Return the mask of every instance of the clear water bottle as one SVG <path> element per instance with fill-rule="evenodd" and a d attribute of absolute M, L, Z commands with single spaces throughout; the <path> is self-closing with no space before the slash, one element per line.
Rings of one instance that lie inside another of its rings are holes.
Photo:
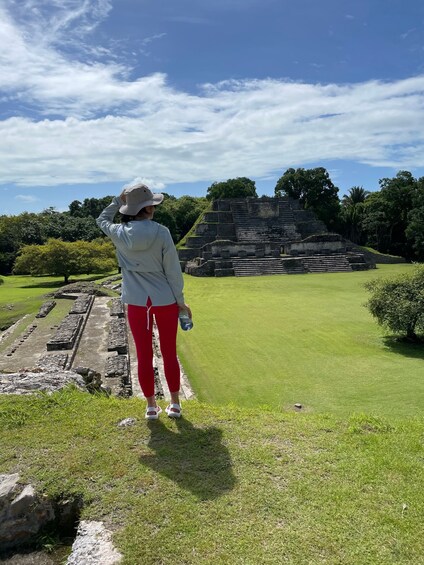
<path fill-rule="evenodd" d="M 185 311 L 183 311 L 179 313 L 179 320 L 180 326 L 183 331 L 187 331 L 193 328 L 193 321 Z"/>

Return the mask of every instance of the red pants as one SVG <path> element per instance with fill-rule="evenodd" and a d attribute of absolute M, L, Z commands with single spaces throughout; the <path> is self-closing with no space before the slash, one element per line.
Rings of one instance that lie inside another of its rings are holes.
<path fill-rule="evenodd" d="M 128 320 L 136 347 L 138 362 L 138 375 L 140 386 L 145 397 L 154 397 L 154 378 L 152 337 L 153 315 L 154 315 L 159 334 L 160 345 L 164 366 L 165 375 L 170 393 L 178 392 L 180 388 L 180 370 L 176 350 L 176 343 L 179 309 L 176 303 L 163 306 L 152 306 L 149 298 L 146 306 L 128 305 Z"/>

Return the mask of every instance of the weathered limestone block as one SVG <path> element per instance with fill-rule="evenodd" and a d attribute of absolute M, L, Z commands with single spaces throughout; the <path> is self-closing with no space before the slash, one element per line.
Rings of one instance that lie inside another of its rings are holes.
<path fill-rule="evenodd" d="M 100 373 L 97 372 L 87 367 L 77 367 L 72 370 L 81 376 L 84 380 L 86 388 L 89 392 L 102 391 L 102 382 Z"/>
<path fill-rule="evenodd" d="M 101 289 L 100 285 L 93 282 L 87 281 L 79 281 L 81 282 L 73 283 L 69 284 L 62 287 L 54 294 L 55 298 L 69 298 L 82 293 L 87 294 L 98 296 L 107 296 L 107 292 Z"/>
<path fill-rule="evenodd" d="M 56 303 L 56 301 L 48 301 L 44 303 L 43 303 L 37 315 L 36 314 L 36 318 L 41 318 L 46 317 L 49 312 L 55 307 Z"/>
<path fill-rule="evenodd" d="M 224 224 L 218 224 L 217 229 L 216 227 L 217 235 L 217 239 L 222 238 L 231 239 L 235 239 L 236 235 L 236 233 L 234 223 L 230 223 L 226 224 L 222 223 Z"/>
<path fill-rule="evenodd" d="M 117 351 L 118 354 L 126 354 L 128 349 L 127 331 L 126 326 L 126 322 L 124 318 L 119 318 L 115 319 L 112 319 L 109 326 L 108 347 L 107 346 L 108 351 Z"/>
<path fill-rule="evenodd" d="M 58 369 L 65 369 L 68 359 L 68 353 L 56 353 L 54 354 L 47 354 L 43 356 L 39 359 L 37 363 L 37 367 L 45 371 L 53 371 Z"/>
<path fill-rule="evenodd" d="M 83 314 L 88 312 L 94 300 L 94 296 L 86 294 L 82 294 L 75 300 L 71 309 L 69 313 L 72 314 Z"/>
<path fill-rule="evenodd" d="M 128 359 L 126 355 L 116 355 L 114 356 L 109 356 L 106 362 L 105 371 L 105 385 L 113 395 L 126 397 L 131 396 L 132 392 Z"/>
<path fill-rule="evenodd" d="M 122 279 L 122 275 L 121 274 L 108 278 L 107 280 L 100 283 L 100 286 L 103 286 L 108 287 L 113 283 Z"/>
<path fill-rule="evenodd" d="M 113 356 L 110 356 L 107 358 L 105 370 L 105 378 L 120 378 L 126 383 L 129 379 L 129 368 L 128 359 L 126 355 L 117 355 Z"/>
<path fill-rule="evenodd" d="M 124 305 L 120 299 L 116 298 L 111 301 L 110 310 L 110 314 L 111 316 L 115 316 L 119 318 L 123 318 L 125 315 Z"/>
<path fill-rule="evenodd" d="M 83 378 L 73 371 L 63 371 L 58 370 L 51 372 L 40 372 L 32 371 L 7 374 L 0 373 L 0 394 L 33 394 L 37 392 L 46 392 L 51 393 L 62 389 L 71 384 L 76 386 L 82 390 L 87 390 Z"/>
<path fill-rule="evenodd" d="M 68 350 L 73 348 L 81 327 L 83 320 L 83 316 L 79 314 L 68 314 L 59 326 L 54 336 L 47 343 L 47 351 L 64 349 Z"/>
<path fill-rule="evenodd" d="M 81 521 L 77 532 L 77 536 L 72 547 L 72 552 L 67 561 L 67 565 L 77 565 L 88 564 L 95 565 L 113 565 L 118 563 L 122 560 L 122 556 L 113 545 L 112 540 L 112 533 L 106 529 L 102 522 L 90 521 Z"/>
<path fill-rule="evenodd" d="M 0 550 L 9 549 L 30 542 L 43 526 L 55 518 L 52 502 L 45 497 L 37 495 L 32 485 L 20 485 L 18 473 L 10 475 L 0 475 Z"/>

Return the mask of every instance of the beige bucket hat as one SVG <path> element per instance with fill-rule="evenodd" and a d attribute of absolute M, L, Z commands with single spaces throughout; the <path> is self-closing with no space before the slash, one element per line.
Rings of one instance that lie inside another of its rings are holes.
<path fill-rule="evenodd" d="M 126 203 L 119 208 L 119 212 L 122 214 L 133 216 L 137 215 L 140 210 L 146 206 L 157 205 L 163 201 L 164 195 L 160 193 L 153 193 L 145 184 L 135 184 L 124 189 L 123 193 Z"/>

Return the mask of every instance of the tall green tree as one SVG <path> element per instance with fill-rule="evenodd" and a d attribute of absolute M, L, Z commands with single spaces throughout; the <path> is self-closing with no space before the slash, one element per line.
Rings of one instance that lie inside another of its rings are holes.
<path fill-rule="evenodd" d="M 76 241 L 81 240 L 90 241 L 99 237 L 103 234 L 96 224 L 95 220 L 91 215 L 83 216 L 72 216 L 66 212 L 64 213 L 45 211 L 40 214 L 43 222 L 43 228 L 45 236 L 45 241 L 50 238 L 61 239 L 64 241 Z"/>
<path fill-rule="evenodd" d="M 383 253 L 389 253 L 390 245 L 390 219 L 388 216 L 384 199 L 381 192 L 377 191 L 370 194 L 363 206 L 363 211 L 361 219 L 361 228 L 365 236 L 366 244 L 375 249 Z"/>
<path fill-rule="evenodd" d="M 98 240 L 94 242 L 79 241 L 73 242 L 66 242 L 56 239 L 49 239 L 45 245 L 27 245 L 21 249 L 15 262 L 13 272 L 17 274 L 46 275 L 63 276 L 66 284 L 71 275 L 110 272 L 117 266 L 114 246 L 107 240 Z"/>
<path fill-rule="evenodd" d="M 309 169 L 300 168 L 296 169 L 292 168 L 287 169 L 283 175 L 278 180 L 274 191 L 276 196 L 287 196 L 299 200 L 304 209 L 311 209 L 321 221 L 325 223 L 328 229 L 334 230 L 338 224 L 340 205 L 338 194 L 339 189 L 334 185 L 327 170 L 321 166 L 317 168 Z"/>
<path fill-rule="evenodd" d="M 411 212 L 417 204 L 417 194 L 420 189 L 419 181 L 415 179 L 409 171 L 399 171 L 395 177 L 380 179 L 380 191 L 369 196 L 364 204 L 364 212 L 362 222 L 362 226 L 367 234 L 367 242 L 381 252 L 402 256 L 408 258 L 413 258 L 415 254 L 412 241 L 408 239 L 406 231 L 411 220 Z"/>
<path fill-rule="evenodd" d="M 208 188 L 206 198 L 209 200 L 236 198 L 257 197 L 255 182 L 246 177 L 238 177 L 236 178 L 221 182 L 215 182 L 210 186 Z"/>
<path fill-rule="evenodd" d="M 174 214 L 178 232 L 178 241 L 187 234 L 199 216 L 209 204 L 208 200 L 203 197 L 182 196 L 173 203 L 173 212 Z"/>
<path fill-rule="evenodd" d="M 424 261 L 424 177 L 421 177 L 417 182 L 416 190 L 414 196 L 413 208 L 408 212 L 408 223 L 405 234 L 414 251 L 415 258 L 421 261 Z"/>
<path fill-rule="evenodd" d="M 43 222 L 38 214 L 24 212 L 17 216 L 0 216 L 0 273 L 5 274 L 10 274 L 18 251 L 22 245 L 29 244 L 41 244 L 45 242 L 45 238 Z"/>
<path fill-rule="evenodd" d="M 69 206 L 69 214 L 73 217 L 80 217 L 84 218 L 89 217 L 96 219 L 100 214 L 103 209 L 111 202 L 112 196 L 106 196 L 101 198 L 87 198 L 82 202 L 75 199 Z"/>

